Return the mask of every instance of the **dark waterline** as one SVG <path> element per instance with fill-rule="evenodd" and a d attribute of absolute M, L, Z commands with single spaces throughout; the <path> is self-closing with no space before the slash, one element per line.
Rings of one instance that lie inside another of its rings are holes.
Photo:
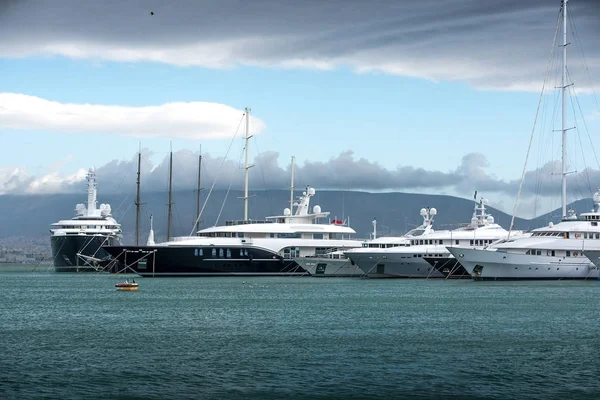
<path fill-rule="evenodd" d="M 0 398 L 294 398 L 310 399 L 321 398 L 600 398 L 599 328 L 600 286 L 599 282 L 475 282 L 467 280 L 384 280 L 341 278 L 200 278 L 138 279 L 141 288 L 136 292 L 116 292 L 114 286 L 123 277 L 95 274 L 58 274 L 39 269 L 0 269 Z"/>

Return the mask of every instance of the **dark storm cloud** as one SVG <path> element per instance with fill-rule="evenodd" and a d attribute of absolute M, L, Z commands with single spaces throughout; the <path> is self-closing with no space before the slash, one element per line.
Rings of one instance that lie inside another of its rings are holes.
<path fill-rule="evenodd" d="M 306 161 L 295 166 L 295 186 L 298 190 L 308 185 L 321 190 L 332 189 L 377 191 L 442 192 L 456 193 L 468 197 L 476 190 L 485 195 L 496 193 L 515 199 L 519 186 L 519 180 L 502 180 L 487 172 L 488 162 L 483 154 L 471 153 L 464 156 L 459 166 L 447 171 L 436 171 L 404 166 L 391 170 L 363 158 L 355 158 L 352 151 L 346 151 L 326 162 Z M 250 190 L 273 189 L 286 189 L 290 187 L 291 165 L 289 160 L 280 160 L 278 152 L 267 151 L 255 158 L 249 173 Z M 21 174 L 4 177 L 4 190 L 9 193 L 37 193 L 80 192 L 86 186 L 81 174 L 79 179 L 37 176 L 29 176 Z M 215 157 L 204 153 L 203 158 L 202 187 L 208 190 L 213 186 L 217 189 L 243 189 L 243 165 L 240 161 Z M 137 156 L 125 161 L 112 161 L 96 169 L 99 185 L 103 193 L 122 193 L 134 195 L 137 169 Z M 560 191 L 560 163 L 551 162 L 526 173 L 522 193 L 523 197 L 556 197 Z M 183 150 L 173 154 L 173 190 L 194 191 L 197 187 L 198 153 Z M 150 161 L 151 154 L 145 149 L 142 153 L 141 181 L 143 192 L 166 192 L 168 187 L 168 177 L 169 159 L 167 155 L 157 166 Z M 579 197 L 589 197 L 600 181 L 600 170 L 586 169 L 569 176 L 569 191 Z"/>
<path fill-rule="evenodd" d="M 477 87 L 488 87 L 539 90 L 555 29 L 560 2 L 543 0 L 516 1 L 424 0 L 413 2 L 390 0 L 371 2 L 359 0 L 303 1 L 258 0 L 247 2 L 232 0 L 210 1 L 186 0 L 167 2 L 157 0 L 135 1 L 26 0 L 18 2 L 4 0 L 0 6 L 0 55 L 60 54 L 75 57 L 129 61 L 151 60 L 181 65 L 200 65 L 214 67 L 246 65 L 322 68 L 350 66 L 359 71 L 377 71 L 436 80 L 465 80 Z M 596 77 L 600 60 L 597 39 L 600 33 L 600 7 L 597 0 L 571 0 L 569 4 L 590 70 Z M 587 85 L 588 79 L 576 74 L 573 79 L 581 86 Z M 571 46 L 570 54 L 580 54 L 576 46 Z"/>

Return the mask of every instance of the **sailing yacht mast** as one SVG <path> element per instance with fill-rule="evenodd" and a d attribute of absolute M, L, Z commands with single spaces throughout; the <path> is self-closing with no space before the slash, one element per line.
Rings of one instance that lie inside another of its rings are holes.
<path fill-rule="evenodd" d="M 561 198 L 562 202 L 562 216 L 564 219 L 567 215 L 566 182 L 566 177 L 567 173 L 566 168 L 566 130 L 567 132 L 566 123 L 566 90 L 569 85 L 567 85 L 567 71 L 566 67 L 567 59 L 567 6 L 568 0 L 563 0 L 563 69 L 561 86 L 562 92 L 562 169 L 562 194 Z"/>
<path fill-rule="evenodd" d="M 293 215 L 294 191 L 294 161 L 295 157 L 293 155 L 291 158 L 291 177 L 290 196 L 290 211 L 291 215 Z"/>
<path fill-rule="evenodd" d="M 136 246 L 139 246 L 139 242 L 140 220 L 140 208 L 141 204 L 140 199 L 140 180 L 141 158 L 141 144 L 140 146 L 140 150 L 138 153 L 137 179 L 136 182 L 137 190 L 137 194 L 135 203 L 136 207 L 136 217 L 135 236 L 135 240 Z"/>
<path fill-rule="evenodd" d="M 251 109 L 247 107 L 245 108 L 246 120 L 246 125 L 245 148 L 245 175 L 244 198 L 244 221 L 248 221 L 248 201 L 249 197 L 248 190 L 249 168 L 253 167 L 249 163 L 249 159 L 248 144 L 249 140 L 252 136 L 249 134 L 250 124 L 250 115 Z"/>
<path fill-rule="evenodd" d="M 196 224 L 199 225 L 200 221 L 200 214 L 201 208 L 200 210 L 201 200 L 201 169 L 202 161 L 201 146 L 200 148 L 199 160 L 198 167 L 198 171 L 197 192 L 197 203 Z M 194 229 L 196 229 L 196 225 L 195 224 Z"/>
<path fill-rule="evenodd" d="M 169 170 L 169 191 L 168 210 L 167 233 L 167 241 L 169 241 L 171 236 L 171 231 L 172 209 L 172 203 L 173 205 L 172 198 L 172 159 L 173 161 L 172 146 L 170 151 Z"/>

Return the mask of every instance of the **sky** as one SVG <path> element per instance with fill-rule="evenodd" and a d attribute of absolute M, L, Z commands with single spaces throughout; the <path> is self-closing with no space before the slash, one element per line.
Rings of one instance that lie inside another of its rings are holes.
<path fill-rule="evenodd" d="M 85 171 L 92 166 L 98 171 L 99 192 L 130 191 L 135 183 L 136 157 L 141 148 L 143 190 L 166 190 L 168 153 L 174 152 L 174 188 L 194 189 L 199 152 L 203 154 L 203 187 L 243 187 L 244 108 L 251 107 L 249 154 L 251 190 L 289 187 L 291 156 L 295 157 L 296 186 L 311 185 L 315 188 L 448 194 L 471 199 L 476 189 L 491 205 L 512 214 L 533 130 L 533 138 L 517 214 L 528 218 L 560 206 L 560 97 L 555 87 L 560 86 L 562 28 L 558 29 L 560 1 L 532 0 L 523 1 L 423 0 L 417 2 L 382 0 L 375 3 L 355 0 L 304 1 L 256 0 L 251 2 L 182 0 L 171 2 L 158 1 L 0 0 L 0 194 L 85 192 Z M 600 3 L 596 0 L 570 0 L 568 81 L 575 84 L 568 89 L 568 137 L 569 201 L 590 196 L 600 185 L 600 166 L 594 145 L 600 129 L 600 23 Z"/>

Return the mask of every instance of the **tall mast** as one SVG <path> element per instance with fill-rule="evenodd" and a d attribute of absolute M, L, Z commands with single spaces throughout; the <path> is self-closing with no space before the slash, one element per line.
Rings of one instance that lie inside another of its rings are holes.
<path fill-rule="evenodd" d="M 137 190 L 137 194 L 135 203 L 136 209 L 136 217 L 135 236 L 135 240 L 136 246 L 139 246 L 139 242 L 140 220 L 140 204 L 141 206 L 140 197 L 140 181 L 141 159 L 141 143 L 140 145 L 140 150 L 138 153 L 137 179 L 136 182 Z"/>
<path fill-rule="evenodd" d="M 248 144 L 251 137 L 249 133 L 250 129 L 250 115 L 251 109 L 247 107 L 245 108 L 246 118 L 246 125 L 245 148 L 245 175 L 244 198 L 244 220 L 247 221 L 248 219 L 248 198 L 249 200 L 248 188 L 249 168 L 252 168 L 249 164 L 249 159 Z"/>
<path fill-rule="evenodd" d="M 200 148 L 199 160 L 198 167 L 198 171 L 197 192 L 197 210 L 196 215 L 197 217 L 196 219 L 198 226 L 200 222 L 200 214 L 201 208 L 200 210 L 201 202 L 201 173 L 202 157 L 201 150 L 201 146 Z M 194 228 L 195 230 L 196 226 L 196 224 Z"/>
<path fill-rule="evenodd" d="M 292 216 L 293 214 L 294 192 L 294 161 L 295 157 L 293 155 L 291 158 L 291 177 L 290 196 L 290 212 Z"/>
<path fill-rule="evenodd" d="M 167 233 L 167 241 L 169 241 L 171 236 L 171 231 L 172 209 L 172 164 L 173 156 L 172 151 L 172 147 L 171 145 L 169 164 L 169 191 L 168 210 Z"/>
<path fill-rule="evenodd" d="M 566 168 L 566 103 L 567 75 L 567 6 L 568 0 L 563 0 L 563 59 L 562 90 L 562 198 L 561 196 L 562 204 L 562 217 L 565 218 L 567 214 L 566 181 L 566 177 L 567 173 Z"/>

